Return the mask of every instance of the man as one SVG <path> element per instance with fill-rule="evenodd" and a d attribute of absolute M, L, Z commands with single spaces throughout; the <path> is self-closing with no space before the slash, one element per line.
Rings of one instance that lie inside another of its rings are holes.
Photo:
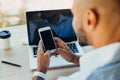
<path fill-rule="evenodd" d="M 57 38 L 55 38 L 58 48 L 55 53 L 60 53 L 60 55 L 68 61 L 71 62 L 75 63 L 80 65 L 80 71 L 77 76 L 77 78 L 75 77 L 74 79 L 73 77 L 65 80 L 120 80 L 120 37 L 120 0 L 74 0 L 74 4 L 73 5 L 72 10 L 74 17 L 73 23 L 74 29 L 79 39 L 80 39 L 84 42 L 86 42 L 90 44 L 94 47 L 97 48 L 93 51 L 89 52 L 83 56 L 81 57 L 79 57 L 73 54 L 67 47 L 64 42 Z M 49 64 L 50 53 L 48 51 L 44 53 L 43 52 L 41 45 L 41 42 L 40 45 L 41 50 L 38 50 L 38 67 L 37 71 L 41 72 L 45 74 L 46 74 Z M 33 80 L 44 80 L 43 77 L 34 76 Z M 80 63 L 79 61 L 80 58 Z"/>

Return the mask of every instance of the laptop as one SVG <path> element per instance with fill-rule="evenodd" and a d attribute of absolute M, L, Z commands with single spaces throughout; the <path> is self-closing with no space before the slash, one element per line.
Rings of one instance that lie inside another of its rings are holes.
<path fill-rule="evenodd" d="M 38 29 L 43 27 L 50 26 L 52 30 L 53 34 L 54 37 L 58 37 L 64 41 L 68 46 L 74 54 L 79 55 L 83 55 L 83 52 L 81 46 L 80 46 L 74 31 L 72 25 L 72 23 L 73 17 L 71 12 L 70 9 L 61 9 L 57 10 L 50 10 L 34 11 L 27 11 L 26 13 L 27 29 L 28 34 L 29 50 L 29 55 L 30 65 L 30 69 L 33 70 L 37 68 L 37 59 L 36 55 L 38 47 L 38 45 L 40 38 L 38 33 Z M 52 56 L 50 59 L 50 63 L 49 68 L 57 68 L 69 66 L 74 66 L 74 64 L 72 63 L 70 63 L 66 61 L 59 55 L 56 57 Z"/>

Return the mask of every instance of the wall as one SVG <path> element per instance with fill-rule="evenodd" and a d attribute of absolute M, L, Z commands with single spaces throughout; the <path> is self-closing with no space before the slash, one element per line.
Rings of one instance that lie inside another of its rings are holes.
<path fill-rule="evenodd" d="M 32 0 L 28 2 L 27 6 L 28 10 L 41 10 L 54 9 L 68 8 L 72 8 L 71 7 L 73 3 L 73 0 Z"/>

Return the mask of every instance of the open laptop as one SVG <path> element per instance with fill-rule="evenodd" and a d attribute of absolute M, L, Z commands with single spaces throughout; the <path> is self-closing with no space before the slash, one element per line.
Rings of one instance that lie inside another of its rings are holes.
<path fill-rule="evenodd" d="M 53 10 L 31 11 L 26 12 L 27 28 L 28 33 L 29 49 L 30 68 L 32 70 L 37 68 L 37 64 L 36 53 L 38 48 L 38 44 L 40 39 L 38 32 L 38 29 L 43 27 L 50 26 L 52 30 L 53 34 L 54 37 L 58 37 L 62 39 L 68 46 L 73 52 L 74 54 L 79 55 L 83 55 L 83 52 L 80 45 L 79 44 L 76 36 L 74 31 L 72 27 L 72 21 L 73 17 L 71 11 L 68 9 L 60 9 L 58 10 Z M 60 56 L 56 57 L 52 56 L 50 59 L 50 64 L 49 68 L 56 68 L 68 66 L 72 66 L 75 64 L 71 63 L 70 63 L 66 61 L 59 55 Z"/>

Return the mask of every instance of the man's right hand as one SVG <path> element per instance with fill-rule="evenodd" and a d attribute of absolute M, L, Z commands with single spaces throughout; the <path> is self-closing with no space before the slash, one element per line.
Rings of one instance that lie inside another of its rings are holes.
<path fill-rule="evenodd" d="M 77 56 L 74 54 L 73 53 L 68 47 L 65 43 L 66 42 L 64 42 L 59 38 L 55 37 L 54 39 L 56 43 L 57 47 L 56 51 L 55 52 L 55 53 L 60 54 L 63 58 L 69 62 L 76 63 L 74 64 L 79 64 L 79 56 Z"/>

